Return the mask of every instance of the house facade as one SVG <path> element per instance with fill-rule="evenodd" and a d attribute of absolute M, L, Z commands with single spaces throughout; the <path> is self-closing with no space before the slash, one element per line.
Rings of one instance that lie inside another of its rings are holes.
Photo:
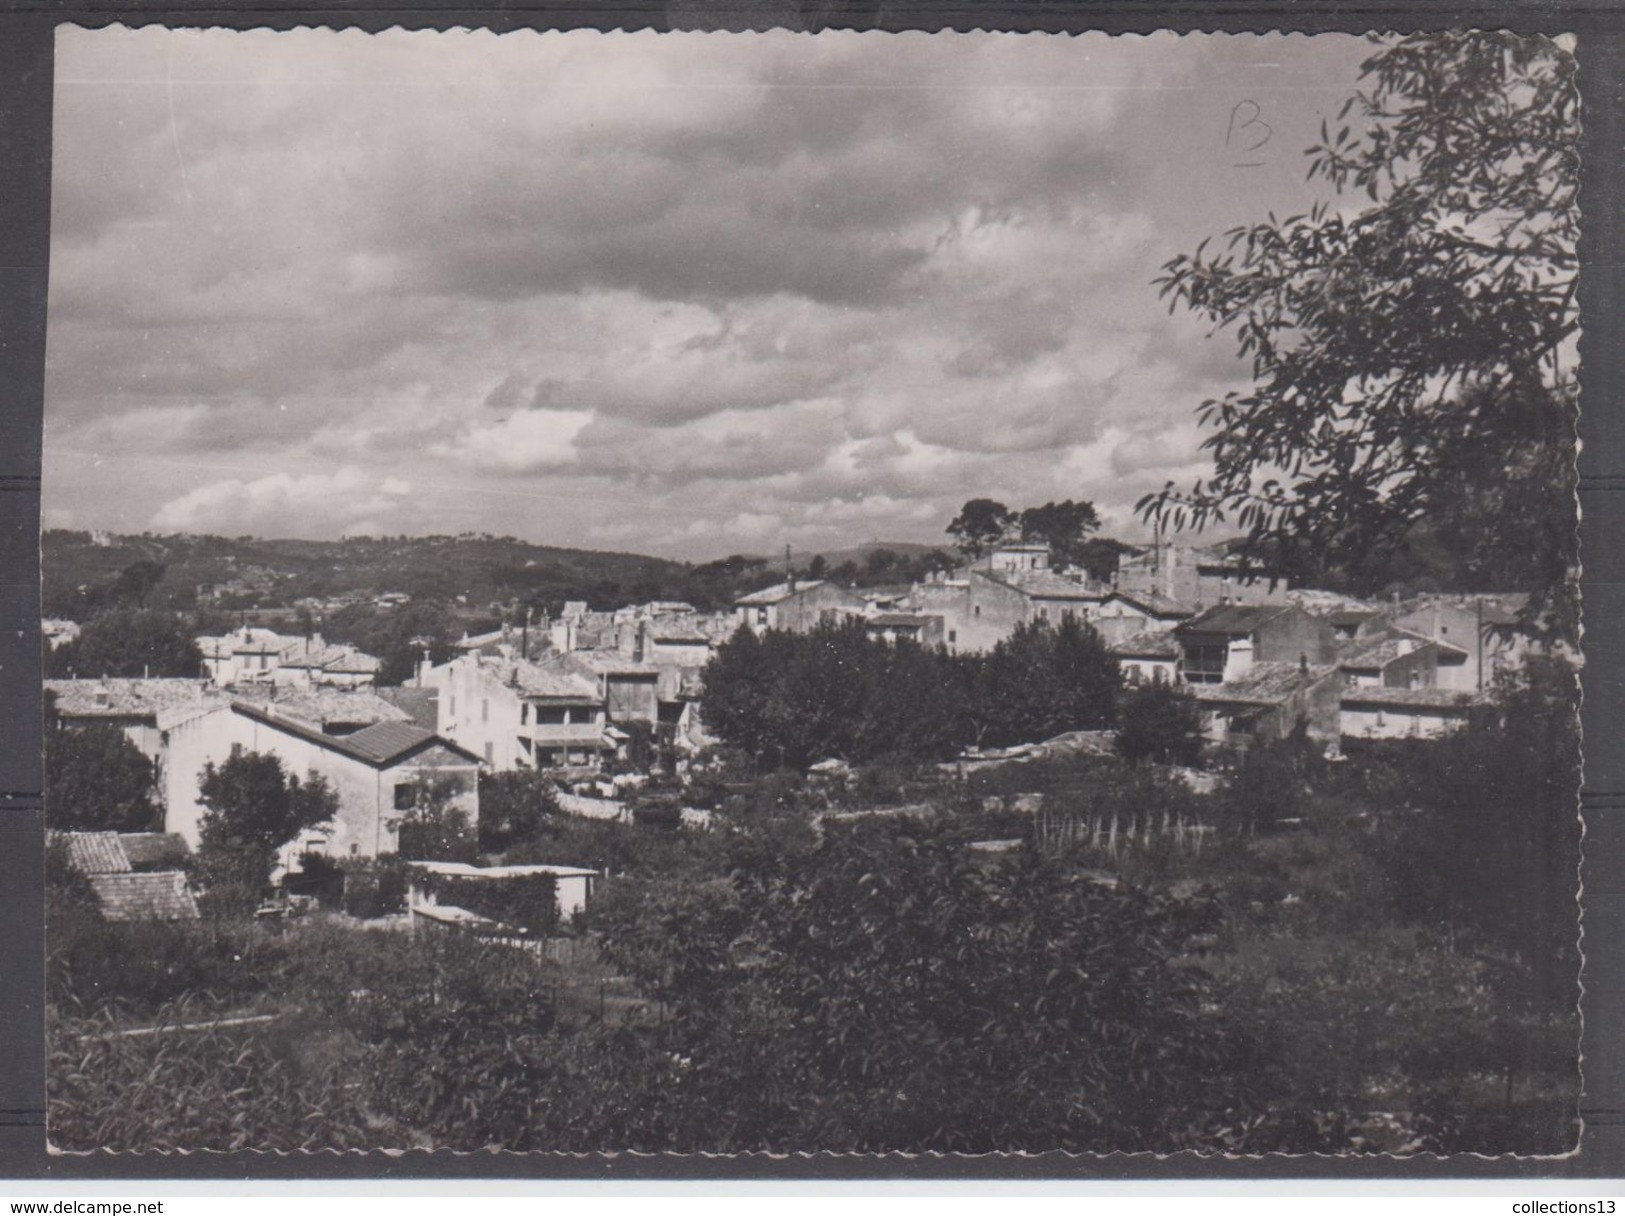
<path fill-rule="evenodd" d="M 1344 688 L 1340 701 L 1340 731 L 1348 739 L 1435 738 L 1467 726 L 1476 706 L 1483 704 L 1482 695 L 1470 690 L 1435 687 L 1394 687 L 1373 685 Z"/>
<path fill-rule="evenodd" d="M 1233 680 L 1221 683 L 1195 683 L 1190 690 L 1203 710 L 1204 736 L 1211 743 L 1242 747 L 1286 738 L 1302 727 L 1310 739 L 1327 746 L 1335 746 L 1341 734 L 1340 685 L 1336 667 L 1299 662 L 1257 661 Z"/>
<path fill-rule="evenodd" d="M 863 598 L 854 592 L 827 581 L 791 579 L 787 582 L 740 597 L 734 601 L 735 628 L 748 628 L 758 633 L 773 629 L 809 634 L 820 625 L 863 615 L 866 606 Z"/>
<path fill-rule="evenodd" d="M 1440 671 L 1440 687 L 1479 692 L 1493 686 L 1500 673 L 1521 667 L 1531 650 L 1531 640 L 1516 627 L 1528 597 L 1520 594 L 1482 595 L 1424 595 L 1405 602 L 1388 614 L 1393 627 L 1457 648 L 1466 655 L 1462 663 Z"/>
<path fill-rule="evenodd" d="M 1133 593 L 1112 589 L 1092 609 L 1088 619 L 1109 645 L 1143 633 L 1158 632 L 1166 633 L 1195 614 L 1192 609 L 1155 592 Z"/>
<path fill-rule="evenodd" d="M 538 663 L 504 655 L 469 652 L 424 673 L 424 682 L 435 690 L 439 733 L 480 758 L 497 771 L 594 764 L 617 747 L 617 736 L 610 731 L 605 700 L 599 682 L 556 655 Z"/>
<path fill-rule="evenodd" d="M 1290 587 L 1288 581 L 1267 571 L 1248 569 L 1226 543 L 1204 546 L 1161 544 L 1120 557 L 1115 587 L 1129 594 L 1154 593 L 1197 610 L 1225 604 L 1254 605 L 1286 603 Z"/>
<path fill-rule="evenodd" d="M 1227 604 L 1211 608 L 1179 624 L 1172 632 L 1181 646 L 1180 673 L 1186 684 L 1231 684 L 1243 678 L 1256 663 L 1306 663 L 1316 667 L 1334 664 L 1338 658 L 1335 638 L 1329 625 L 1292 605 L 1244 605 Z"/>
<path fill-rule="evenodd" d="M 166 713 L 159 722 L 166 736 L 168 757 L 165 773 L 165 828 L 196 848 L 205 809 L 200 800 L 200 781 L 206 765 L 220 766 L 233 755 L 248 752 L 275 755 L 289 774 L 324 778 L 338 797 L 339 810 L 332 824 L 303 834 L 284 848 L 284 866 L 305 851 L 333 856 L 374 857 L 396 851 L 400 818 L 413 806 L 421 782 L 430 779 L 446 781 L 456 790 L 452 801 L 477 823 L 479 757 L 422 727 L 399 721 L 381 722 L 347 735 L 333 735 L 247 702 L 228 701 Z"/>
<path fill-rule="evenodd" d="M 166 711 L 183 707 L 199 707 L 218 698 L 205 681 L 174 678 L 106 678 L 102 679 L 47 679 L 43 685 L 54 706 L 56 727 L 69 729 L 91 725 L 107 725 L 121 730 L 149 761 L 162 768 L 165 752 L 163 733 L 159 726 L 159 716 Z"/>
<path fill-rule="evenodd" d="M 269 629 L 245 626 L 226 635 L 198 637 L 196 641 L 203 656 L 204 674 L 211 683 L 223 687 L 270 683 L 279 686 L 367 687 L 375 683 L 381 661 L 347 644 L 327 642 L 318 634 L 302 637 L 287 637 Z"/>

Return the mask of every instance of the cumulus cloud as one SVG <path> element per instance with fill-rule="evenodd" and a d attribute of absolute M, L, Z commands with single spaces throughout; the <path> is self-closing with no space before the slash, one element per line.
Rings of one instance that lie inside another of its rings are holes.
<path fill-rule="evenodd" d="M 473 423 L 452 442 L 435 445 L 431 451 L 475 468 L 525 472 L 571 464 L 578 458 L 575 439 L 592 418 L 591 411 L 533 410 L 516 414 L 492 424 Z"/>
<path fill-rule="evenodd" d="M 393 476 L 380 480 L 354 467 L 344 467 L 330 474 L 297 475 L 278 473 L 248 481 L 233 478 L 210 482 L 161 505 L 150 521 L 154 529 L 224 534 L 297 535 L 305 533 L 317 519 L 340 522 L 341 533 L 356 529 L 375 532 L 378 525 L 362 517 L 389 512 L 412 490 L 409 483 Z"/>
<path fill-rule="evenodd" d="M 934 541 L 965 497 L 1087 497 L 1132 528 L 1129 507 L 1146 488 L 1201 466 L 1193 407 L 1245 378 L 1230 343 L 1167 311 L 1150 284 L 1165 259 L 1234 224 L 1310 202 L 1298 152 L 1348 94 L 1366 47 L 1356 38 L 794 34 L 672 35 L 171 31 L 151 28 L 62 31 L 56 85 L 45 509 L 86 524 L 219 531 L 480 530 L 705 558 L 731 550 L 884 538 Z M 1225 114 L 1244 98 L 1264 108 L 1277 135 L 1264 164 L 1240 171 L 1224 147 Z"/>

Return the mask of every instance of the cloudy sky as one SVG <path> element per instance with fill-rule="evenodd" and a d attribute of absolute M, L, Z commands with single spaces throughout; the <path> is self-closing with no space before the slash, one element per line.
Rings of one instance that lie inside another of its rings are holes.
<path fill-rule="evenodd" d="M 1066 497 L 1093 499 L 1119 535 L 1138 535 L 1131 504 L 1147 490 L 1203 472 L 1193 408 L 1245 379 L 1230 342 L 1160 304 L 1150 283 L 1162 262 L 1228 227 L 1312 202 L 1302 151 L 1350 92 L 1369 46 L 1351 37 L 740 34 L 247 33 L 62 29 L 58 36 L 44 506 L 47 526 L 298 536 L 486 531 L 553 543 L 704 559 L 736 551 L 832 548 L 871 539 L 935 541 L 965 498 L 990 495 L 1016 507 Z"/>

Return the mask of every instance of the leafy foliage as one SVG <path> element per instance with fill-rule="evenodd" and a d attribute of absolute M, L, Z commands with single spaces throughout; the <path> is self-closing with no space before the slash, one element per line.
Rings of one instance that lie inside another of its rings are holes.
<path fill-rule="evenodd" d="M 1203 744 L 1202 717 L 1199 706 L 1190 694 L 1171 684 L 1150 683 L 1127 688 L 1119 695 L 1117 749 L 1123 757 L 1133 763 L 1150 762 L 1194 767 L 1199 763 Z"/>
<path fill-rule="evenodd" d="M 1084 564 L 1085 548 L 1092 534 L 1100 528 L 1101 522 L 1093 504 L 1086 501 L 1075 502 L 1069 499 L 1059 503 L 1053 502 L 1021 511 L 1017 520 L 1022 541 L 1048 544 L 1057 568 L 1063 569 Z"/>
<path fill-rule="evenodd" d="M 47 726 L 44 751 L 46 825 L 55 830 L 143 832 L 162 829 L 162 813 L 156 802 L 156 774 L 153 764 L 118 727 L 96 724 L 80 727 Z"/>
<path fill-rule="evenodd" d="M 1202 1012 L 1203 976 L 1177 958 L 1204 920 L 1200 906 L 1181 907 L 1138 891 L 1105 889 L 1073 871 L 1034 860 L 990 873 L 970 862 L 965 850 L 924 833 L 835 832 L 793 871 L 739 872 L 727 883 L 687 890 L 674 902 L 634 910 L 606 931 L 606 950 L 668 1012 L 656 1040 L 683 1061 L 666 1095 L 680 1114 L 676 1149 L 699 1143 L 724 1151 L 816 1145 L 835 1150 L 1122 1149 L 1172 1143 L 1214 1095 L 1208 1088 L 1223 1050 L 1221 1026 Z"/>
<path fill-rule="evenodd" d="M 478 840 L 480 852 L 502 854 L 514 846 L 533 840 L 541 833 L 544 819 L 558 813 L 555 780 L 547 774 L 530 770 L 499 772 L 482 770 L 479 776 L 479 806 Z"/>
<path fill-rule="evenodd" d="M 279 849 L 304 831 L 330 822 L 338 812 L 338 799 L 320 775 L 303 780 L 296 774 L 286 773 L 278 756 L 266 753 L 245 752 L 231 756 L 220 767 L 208 763 L 200 777 L 199 800 L 206 808 L 200 822 L 200 841 L 195 860 L 195 874 L 204 889 L 203 907 L 214 916 L 241 915 L 252 911 L 268 881 Z"/>
<path fill-rule="evenodd" d="M 1001 746 L 1047 739 L 1069 731 L 1107 729 L 1114 724 L 1116 699 L 1121 681 L 1118 664 L 1092 627 L 1066 615 L 1057 626 L 1045 621 L 1024 623 L 985 656 L 953 656 L 966 672 L 970 691 L 967 712 L 974 724 L 976 742 L 986 745 Z"/>
<path fill-rule="evenodd" d="M 84 623 L 79 637 L 47 653 L 48 675 L 61 676 L 134 678 L 146 676 L 161 677 L 200 678 L 203 667 L 202 655 L 196 644 L 191 623 L 184 617 L 161 610 L 110 611 Z"/>
<path fill-rule="evenodd" d="M 707 726 L 728 744 L 795 768 L 832 756 L 858 762 L 882 758 L 941 761 L 972 741 L 1002 744 L 1044 739 L 1068 731 L 1110 727 L 1118 678 L 1116 663 L 1092 629 L 1069 618 L 1054 626 L 1042 621 L 1023 626 L 986 656 L 949 654 L 944 650 L 868 637 L 861 621 L 821 626 L 810 634 L 740 631 L 718 648 L 704 672 Z"/>
<path fill-rule="evenodd" d="M 967 557 L 974 560 L 1009 536 L 1017 522 L 1016 517 L 1005 504 L 989 499 L 973 499 L 966 502 L 958 515 L 951 521 L 946 530 L 954 539 L 956 547 Z"/>
<path fill-rule="evenodd" d="M 1248 554 L 1298 573 L 1322 573 L 1334 554 L 1354 590 L 1380 589 L 1393 561 L 1425 524 L 1451 529 L 1469 521 L 1486 543 L 1522 560 L 1494 575 L 1536 587 L 1557 631 L 1573 636 L 1573 607 L 1563 590 L 1574 562 L 1573 452 L 1578 212 L 1578 104 L 1573 56 L 1548 39 L 1505 32 L 1412 35 L 1381 49 L 1363 67 L 1368 87 L 1344 107 L 1356 115 L 1309 150 L 1311 176 L 1368 198 L 1363 212 L 1318 205 L 1308 213 L 1233 230 L 1219 251 L 1199 250 L 1170 260 L 1157 284 L 1168 299 L 1235 333 L 1239 352 L 1252 363 L 1254 387 L 1201 406 L 1215 473 L 1186 492 L 1170 487 L 1140 503 L 1144 514 L 1177 527 L 1232 520 L 1248 530 Z"/>
<path fill-rule="evenodd" d="M 413 783 L 412 806 L 403 816 L 398 829 L 398 853 L 403 859 L 472 862 L 479 852 L 476 829 L 460 800 L 466 792 L 465 780 L 455 774 L 426 774 Z"/>

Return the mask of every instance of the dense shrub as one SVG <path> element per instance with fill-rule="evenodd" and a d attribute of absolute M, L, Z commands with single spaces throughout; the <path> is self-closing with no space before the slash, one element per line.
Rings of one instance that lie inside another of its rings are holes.
<path fill-rule="evenodd" d="M 1053 628 L 1046 621 L 1022 626 L 987 655 L 953 655 L 942 649 L 869 637 L 861 620 L 822 626 L 808 634 L 740 631 L 716 651 L 705 671 L 707 724 L 727 744 L 783 767 L 800 768 L 833 755 L 856 763 L 889 756 L 943 761 L 969 743 L 1003 744 L 1046 739 L 1062 732 L 1111 726 L 1119 677 L 1115 661 L 1092 629 L 1069 617 Z"/>
<path fill-rule="evenodd" d="M 551 874 L 536 874 L 494 879 L 477 879 L 452 875 L 423 874 L 419 880 L 440 904 L 459 907 L 511 927 L 538 934 L 550 933 L 558 927 L 557 881 Z"/>
<path fill-rule="evenodd" d="M 408 1146 L 409 1140 L 386 1122 L 368 1116 L 343 1070 L 327 1069 L 314 1076 L 301 1073 L 287 1057 L 277 1054 L 261 1026 L 178 1029 L 204 1012 L 185 1001 L 162 1006 L 154 1014 L 158 1032 L 133 1036 L 112 1016 L 78 1017 L 55 1012 L 48 1018 L 48 1137 L 53 1146 L 69 1151 L 244 1150 L 290 1151 Z"/>
<path fill-rule="evenodd" d="M 1151 683 L 1128 688 L 1119 696 L 1116 746 L 1120 754 L 1132 763 L 1148 762 L 1193 767 L 1199 763 L 1203 746 L 1202 717 L 1198 704 L 1190 694 L 1171 684 Z"/>
<path fill-rule="evenodd" d="M 541 832 L 544 819 L 559 814 L 555 780 L 547 773 L 530 770 L 517 770 L 506 772 L 481 771 L 479 778 L 479 804 L 478 839 L 480 852 L 500 854 L 519 844 L 534 840 Z"/>
<path fill-rule="evenodd" d="M 139 832 L 161 830 L 163 816 L 156 800 L 156 770 L 151 762 L 118 727 L 103 725 L 64 727 L 48 720 L 44 743 L 45 810 L 48 827 L 56 830 Z"/>
<path fill-rule="evenodd" d="M 359 919 L 373 919 L 396 915 L 405 911 L 408 885 L 407 866 L 396 856 L 357 861 L 348 859 L 342 863 L 344 875 L 342 906 L 345 913 Z"/>

